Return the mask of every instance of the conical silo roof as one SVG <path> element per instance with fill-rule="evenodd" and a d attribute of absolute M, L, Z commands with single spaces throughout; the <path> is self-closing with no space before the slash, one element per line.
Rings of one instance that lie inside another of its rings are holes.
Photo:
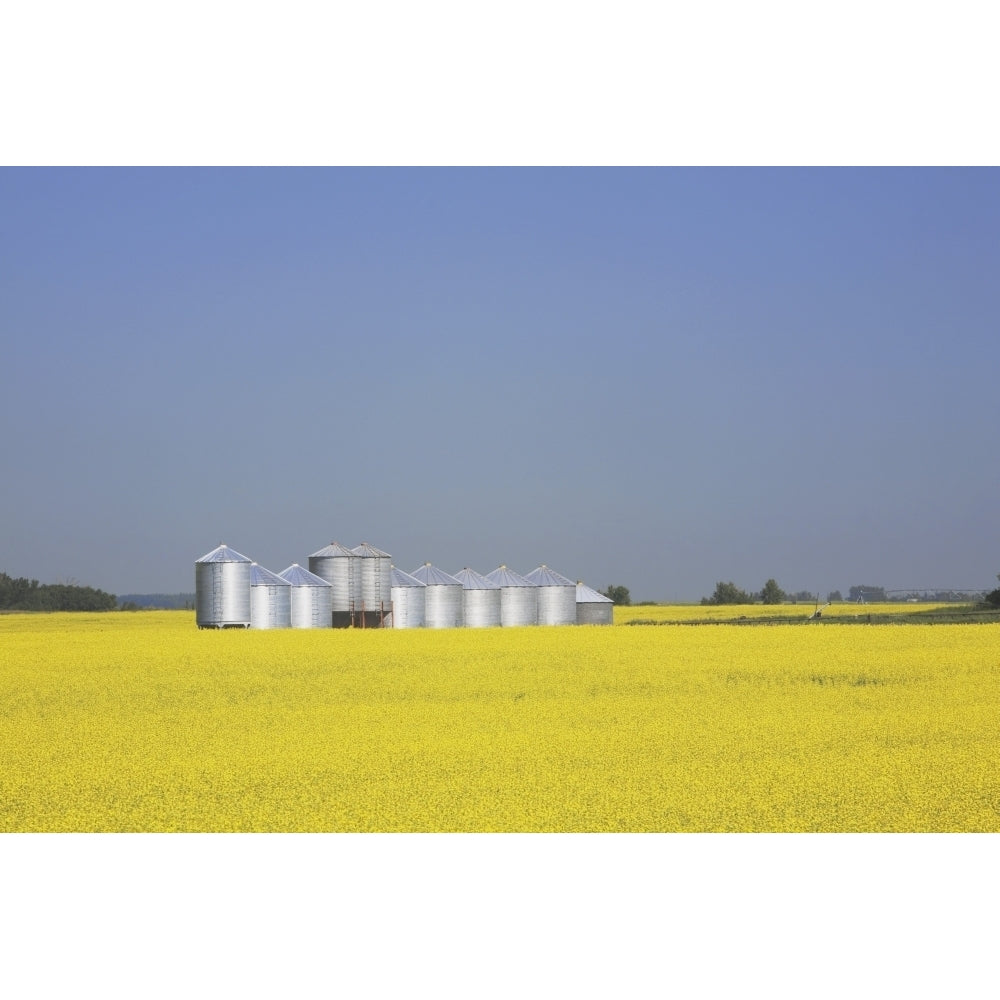
<path fill-rule="evenodd" d="M 490 590 L 499 589 L 502 585 L 467 567 L 454 575 L 456 580 L 460 582 L 466 590 Z"/>
<path fill-rule="evenodd" d="M 252 586 L 290 586 L 289 581 L 274 573 L 254 562 L 251 566 L 250 581 Z"/>
<path fill-rule="evenodd" d="M 363 542 L 350 551 L 357 557 L 362 558 L 379 558 L 390 559 L 391 555 L 378 549 L 366 542 Z"/>
<path fill-rule="evenodd" d="M 506 565 L 502 565 L 485 576 L 486 578 L 494 582 L 501 587 L 532 587 L 537 586 L 533 582 L 511 570 Z"/>
<path fill-rule="evenodd" d="M 526 579 L 538 586 L 545 587 L 574 587 L 577 585 L 573 581 L 550 569 L 544 564 L 526 575 Z"/>
<path fill-rule="evenodd" d="M 277 575 L 293 586 L 329 587 L 331 586 L 329 582 L 303 568 L 298 564 L 294 564 Z"/>
<path fill-rule="evenodd" d="M 611 604 L 615 603 L 611 599 L 583 583 L 582 581 L 578 581 L 576 591 L 576 597 L 577 603 L 604 603 Z"/>
<path fill-rule="evenodd" d="M 459 580 L 429 563 L 425 563 L 424 565 L 413 571 L 411 575 L 419 581 L 428 586 L 462 586 Z"/>
<path fill-rule="evenodd" d="M 355 553 L 350 549 L 336 541 L 332 541 L 329 545 L 316 552 L 311 554 L 310 558 L 334 558 L 338 557 L 351 558 L 355 558 Z"/>
<path fill-rule="evenodd" d="M 221 543 L 218 547 L 195 561 L 198 563 L 209 563 L 216 562 L 220 563 L 229 562 L 239 562 L 252 563 L 251 559 L 234 550 L 223 543 Z"/>
<path fill-rule="evenodd" d="M 409 588 L 424 588 L 426 584 L 407 573 L 393 566 L 391 572 L 391 586 L 394 588 L 400 587 Z"/>

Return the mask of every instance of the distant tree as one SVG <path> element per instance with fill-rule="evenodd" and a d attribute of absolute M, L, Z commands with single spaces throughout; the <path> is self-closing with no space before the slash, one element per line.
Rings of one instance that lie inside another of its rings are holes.
<path fill-rule="evenodd" d="M 843 600 L 841 592 L 839 590 L 835 590 L 828 593 L 827 600 L 830 603 L 836 602 L 840 602 Z"/>
<path fill-rule="evenodd" d="M 985 595 L 985 602 L 991 606 L 1000 608 L 1000 587 Z M 998 580 L 1000 580 L 1000 574 L 998 574 Z"/>
<path fill-rule="evenodd" d="M 762 604 L 769 605 L 784 603 L 786 597 L 785 593 L 778 584 L 775 579 L 772 578 L 767 580 L 760 594 Z"/>
<path fill-rule="evenodd" d="M 603 592 L 603 596 L 607 597 L 614 602 L 615 605 L 622 606 L 627 606 L 631 605 L 630 591 L 627 587 L 619 585 L 609 585 L 607 589 Z"/>
<path fill-rule="evenodd" d="M 752 603 L 751 595 L 737 587 L 734 582 L 718 582 L 711 598 L 702 598 L 701 603 L 705 605 L 729 605 L 748 604 Z"/>
<path fill-rule="evenodd" d="M 791 594 L 786 595 L 786 600 L 792 603 L 804 602 L 808 603 L 818 601 L 818 595 L 806 590 L 801 590 Z"/>
<path fill-rule="evenodd" d="M 117 603 L 115 596 L 93 588 L 70 584 L 39 585 L 38 581 L 24 578 L 13 579 L 5 573 L 0 573 L 0 608 L 29 611 L 113 611 Z"/>

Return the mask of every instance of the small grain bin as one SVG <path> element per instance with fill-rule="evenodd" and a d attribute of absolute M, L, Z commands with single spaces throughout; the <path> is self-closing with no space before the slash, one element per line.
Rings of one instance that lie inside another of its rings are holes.
<path fill-rule="evenodd" d="M 426 600 L 426 585 L 415 577 L 397 568 L 391 567 L 391 590 L 392 612 L 391 622 L 393 628 L 418 628 L 425 626 Z"/>
<path fill-rule="evenodd" d="M 577 617 L 576 606 L 576 586 L 574 582 L 550 569 L 543 564 L 527 575 L 526 579 L 538 586 L 538 625 L 569 625 L 576 624 Z"/>
<path fill-rule="evenodd" d="M 330 583 L 332 590 L 332 627 L 349 627 L 352 623 L 351 613 L 354 594 L 354 583 L 358 558 L 351 549 L 333 540 L 329 545 L 310 555 L 308 562 L 309 571 Z"/>
<path fill-rule="evenodd" d="M 466 567 L 454 576 L 463 585 L 463 619 L 465 627 L 495 627 L 501 625 L 501 589 L 499 584 Z"/>
<path fill-rule="evenodd" d="M 582 582 L 578 580 L 576 590 L 577 624 L 613 624 L 613 612 L 614 602 L 610 599 Z"/>
<path fill-rule="evenodd" d="M 290 624 L 292 628 L 330 628 L 332 620 L 331 600 L 332 588 L 328 582 L 305 569 L 298 564 L 293 564 L 278 575 L 291 585 L 290 612 Z"/>
<path fill-rule="evenodd" d="M 291 626 L 291 584 L 279 576 L 256 563 L 252 563 L 250 579 L 250 610 L 251 628 L 258 629 L 287 628 Z"/>
<path fill-rule="evenodd" d="M 350 551 L 356 556 L 354 587 L 355 603 L 354 607 L 356 623 L 362 626 L 377 627 L 383 624 L 384 616 L 391 611 L 391 556 L 366 542 L 364 542 Z"/>
<path fill-rule="evenodd" d="M 252 560 L 223 544 L 197 560 L 195 565 L 196 607 L 196 623 L 199 628 L 251 627 L 251 572 Z"/>
<path fill-rule="evenodd" d="M 461 627 L 463 623 L 463 585 L 455 578 L 427 562 L 410 575 L 425 584 L 425 628 L 444 628 Z"/>
<path fill-rule="evenodd" d="M 535 584 L 511 570 L 506 565 L 502 565 L 487 575 L 487 579 L 498 584 L 501 589 L 500 603 L 501 625 L 505 627 L 513 626 L 536 625 L 538 621 L 538 590 Z"/>

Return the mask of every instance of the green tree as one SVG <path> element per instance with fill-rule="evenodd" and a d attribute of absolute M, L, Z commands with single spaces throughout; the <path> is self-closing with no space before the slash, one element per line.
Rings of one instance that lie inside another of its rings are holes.
<path fill-rule="evenodd" d="M 1000 608 L 1000 589 L 999 587 L 986 595 L 985 600 L 988 605 Z M 998 580 L 1000 580 L 1000 574 L 998 574 Z"/>
<path fill-rule="evenodd" d="M 620 585 L 609 585 L 606 591 L 602 594 L 613 601 L 615 605 L 623 606 L 627 606 L 631 605 L 630 593 L 628 588 Z"/>
<path fill-rule="evenodd" d="M 779 604 L 785 601 L 786 596 L 784 591 L 780 587 L 774 578 L 767 580 L 761 592 L 760 596 L 763 604 L 768 605 Z"/>
<path fill-rule="evenodd" d="M 752 598 L 748 593 L 737 587 L 734 582 L 718 582 L 711 598 L 702 598 L 701 603 L 705 605 L 725 605 L 748 604 L 752 603 Z"/>

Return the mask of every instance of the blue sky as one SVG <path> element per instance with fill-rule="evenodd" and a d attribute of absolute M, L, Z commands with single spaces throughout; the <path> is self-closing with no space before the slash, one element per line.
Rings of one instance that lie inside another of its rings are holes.
<path fill-rule="evenodd" d="M 756 590 L 771 576 L 788 590 L 828 591 L 866 582 L 891 588 L 992 586 L 1000 566 L 996 511 L 1000 482 L 993 441 L 997 424 L 1000 175 L 994 169 L 510 169 L 7 169 L 0 170 L 0 469 L 0 570 L 49 582 L 73 580 L 117 593 L 193 590 L 194 560 L 224 541 L 277 572 L 330 542 L 373 542 L 407 571 L 428 560 L 450 572 L 508 564 L 523 574 L 543 562 L 591 585 L 625 584 L 639 600 L 698 600 L 723 579 Z"/>

